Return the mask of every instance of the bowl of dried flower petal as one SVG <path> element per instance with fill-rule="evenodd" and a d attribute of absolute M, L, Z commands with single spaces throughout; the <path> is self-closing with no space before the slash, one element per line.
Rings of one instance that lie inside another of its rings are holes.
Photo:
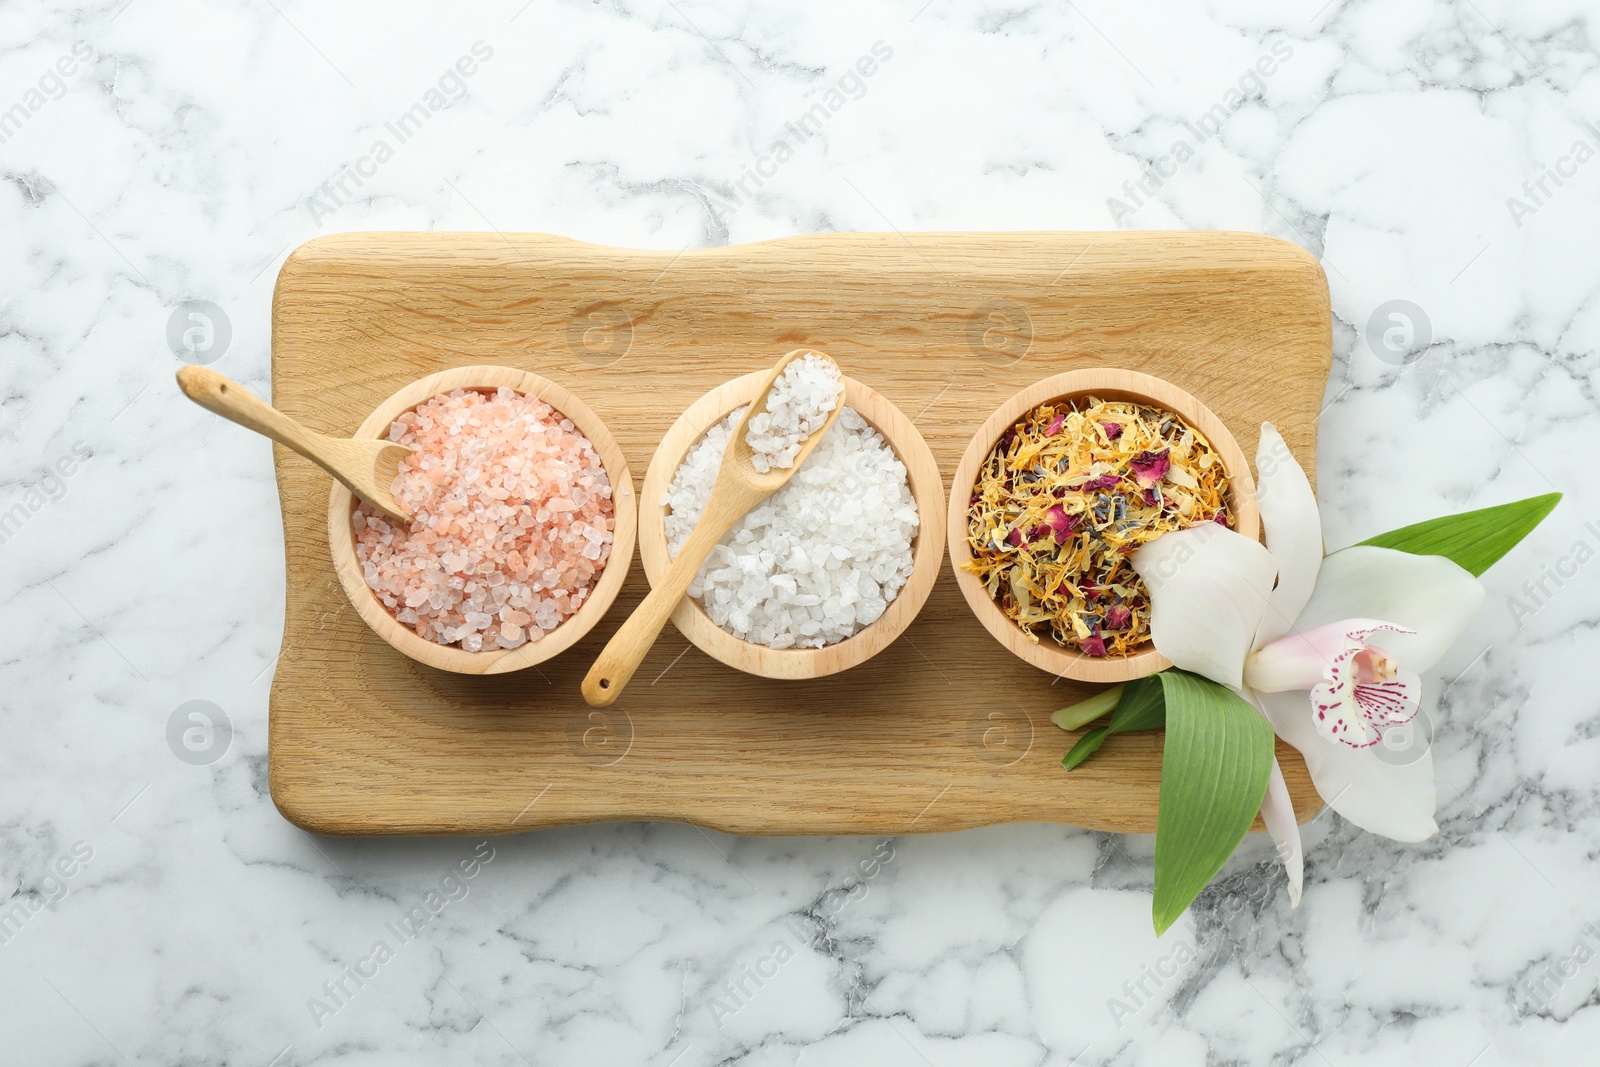
<path fill-rule="evenodd" d="M 1030 664 L 1074 680 L 1108 683 L 1143 677 L 1171 665 L 1151 644 L 1149 595 L 1130 558 L 1141 545 L 1167 532 L 1214 521 L 1255 539 L 1260 533 L 1254 483 L 1245 456 L 1219 418 L 1187 392 L 1159 378 L 1127 370 L 1107 368 L 1070 371 L 1039 381 L 1002 404 L 975 433 L 954 476 L 949 504 L 948 543 L 957 583 L 976 616 L 997 640 Z"/>
<path fill-rule="evenodd" d="M 379 405 L 357 431 L 356 437 L 390 440 L 412 448 L 395 477 L 394 494 L 413 521 L 405 526 L 390 521 L 335 481 L 329 501 L 329 542 L 336 571 L 352 605 L 375 632 L 397 650 L 429 666 L 464 674 L 500 674 L 533 666 L 563 651 L 592 629 L 614 601 L 632 561 L 638 512 L 630 473 L 619 446 L 596 414 L 568 390 L 532 372 L 480 365 L 442 371 L 410 384 Z"/>

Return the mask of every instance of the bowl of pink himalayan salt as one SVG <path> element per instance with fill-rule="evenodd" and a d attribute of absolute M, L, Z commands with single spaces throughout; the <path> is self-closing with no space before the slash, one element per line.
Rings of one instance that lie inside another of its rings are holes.
<path fill-rule="evenodd" d="M 408 385 L 379 405 L 354 436 L 395 441 L 413 449 L 400 466 L 393 493 L 413 520 L 405 528 L 383 517 L 335 481 L 329 500 L 329 539 L 335 570 L 354 608 L 376 633 L 400 652 L 426 665 L 463 674 L 501 674 L 533 666 L 567 649 L 593 628 L 611 605 L 626 576 L 634 549 L 638 513 L 631 476 L 620 448 L 595 413 L 568 390 L 536 374 L 504 367 L 478 366 L 441 371 Z"/>

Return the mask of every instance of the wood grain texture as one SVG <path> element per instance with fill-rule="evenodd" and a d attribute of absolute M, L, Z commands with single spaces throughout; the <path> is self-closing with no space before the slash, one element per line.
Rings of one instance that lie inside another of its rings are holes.
<path fill-rule="evenodd" d="M 949 515 L 949 542 L 952 570 L 964 597 L 985 629 L 1018 657 L 1040 669 L 1078 681 L 1103 684 L 1122 682 L 1149 675 L 1172 666 L 1150 643 L 1124 656 L 1093 657 L 1046 636 L 1033 641 L 1000 610 L 982 581 L 964 567 L 970 560 L 968 509 L 975 480 L 1001 435 L 1029 412 L 1048 402 L 1089 396 L 1144 404 L 1176 415 L 1212 446 L 1228 476 L 1229 496 L 1238 532 L 1253 539 L 1260 537 L 1260 524 L 1253 476 L 1247 460 L 1223 422 L 1195 397 L 1162 378 L 1118 368 L 1090 368 L 1064 372 L 1036 382 L 1011 397 L 991 414 L 973 436 L 953 476 Z"/>
<path fill-rule="evenodd" d="M 476 652 L 427 640 L 397 621 L 366 584 L 356 549 L 351 518 L 357 502 L 345 484 L 333 483 L 328 500 L 327 533 L 333 567 L 353 608 L 375 633 L 401 653 L 425 665 L 462 674 L 491 675 L 524 670 L 556 656 L 577 642 L 605 616 L 621 588 L 632 563 L 637 523 L 637 504 L 630 470 L 621 449 L 598 416 L 577 395 L 537 374 L 500 366 L 466 366 L 433 373 L 408 384 L 380 403 L 365 419 L 354 435 L 357 440 L 378 440 L 401 414 L 440 394 L 459 389 L 492 390 L 505 387 L 549 403 L 588 437 L 613 487 L 613 554 L 580 609 L 543 638 L 514 649 L 487 649 Z"/>
<path fill-rule="evenodd" d="M 641 469 L 679 412 L 708 390 L 800 346 L 820 348 L 912 417 L 948 479 L 977 426 L 1005 399 L 1036 380 L 1076 367 L 1122 367 L 1161 376 L 1203 400 L 1253 455 L 1261 421 L 1273 420 L 1309 471 L 1315 469 L 1315 422 L 1332 353 L 1327 283 L 1313 256 L 1288 243 L 1248 233 L 832 234 L 685 253 L 614 250 L 541 235 L 348 233 L 299 247 L 281 269 L 273 306 L 273 401 L 285 414 L 333 433 L 350 434 L 382 399 L 414 379 L 449 367 L 490 363 L 532 370 L 580 394 L 608 424 L 633 469 Z M 619 619 L 645 592 L 635 567 L 607 619 L 564 655 L 519 674 L 472 678 L 427 668 L 394 651 L 354 615 L 331 567 L 327 537 L 327 475 L 281 447 L 274 453 L 284 514 L 288 584 L 284 643 L 270 698 L 269 777 L 275 803 L 298 826 L 329 833 L 490 833 L 616 819 L 679 820 L 739 833 L 896 833 L 942 831 L 1006 822 L 1049 821 L 1127 832 L 1153 832 L 1159 783 L 1160 735 L 1120 735 L 1071 775 L 1058 762 L 1075 738 L 1050 724 L 1049 713 L 1096 690 L 1022 665 L 982 629 L 946 568 L 919 617 L 891 647 L 856 669 L 810 681 L 760 681 L 710 659 L 681 639 L 658 641 L 625 697 L 608 710 L 585 707 L 577 683 Z M 1301 819 L 1321 808 L 1298 755 L 1281 743 L 1278 752 Z"/>
<path fill-rule="evenodd" d="M 878 429 L 907 469 L 907 481 L 918 507 L 919 529 L 913 539 L 913 571 L 902 590 L 879 619 L 848 639 L 820 649 L 774 649 L 739 639 L 715 624 L 700 606 L 688 597 L 680 601 L 672 616 L 673 625 L 701 651 L 723 663 L 750 674 L 773 679 L 807 679 L 823 677 L 856 667 L 888 647 L 913 622 L 934 586 L 943 565 L 945 506 L 942 480 L 934 457 L 912 421 L 883 396 L 846 374 L 844 403 Z M 652 458 L 640 497 L 640 554 L 647 577 L 654 583 L 669 565 L 664 524 L 666 509 L 660 499 L 689 448 L 732 409 L 749 403 L 764 381 L 760 372 L 745 375 L 712 390 L 690 405 L 666 433 Z"/>

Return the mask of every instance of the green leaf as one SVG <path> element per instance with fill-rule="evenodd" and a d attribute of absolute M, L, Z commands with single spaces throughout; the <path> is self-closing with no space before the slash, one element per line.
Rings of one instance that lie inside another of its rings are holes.
<path fill-rule="evenodd" d="M 1126 683 L 1122 697 L 1108 727 L 1112 733 L 1162 728 L 1165 724 L 1165 704 L 1164 687 L 1158 676 L 1150 676 Z"/>
<path fill-rule="evenodd" d="M 1074 769 L 1097 750 L 1109 734 L 1109 727 L 1100 727 L 1083 734 L 1063 758 L 1063 766 L 1068 770 Z"/>
<path fill-rule="evenodd" d="M 1122 686 L 1120 697 L 1108 723 L 1081 736 L 1062 761 L 1065 768 L 1071 771 L 1096 751 L 1109 734 L 1161 728 L 1165 722 L 1165 706 L 1162 683 L 1155 676 L 1135 680 Z"/>
<path fill-rule="evenodd" d="M 1448 558 L 1475 576 L 1480 576 L 1536 527 L 1560 501 L 1562 493 L 1551 493 L 1507 504 L 1437 518 L 1397 529 L 1368 539 L 1359 544 L 1393 549 L 1419 555 L 1436 555 Z"/>
<path fill-rule="evenodd" d="M 1268 784 L 1274 752 L 1274 732 L 1257 709 L 1222 685 L 1173 668 L 1159 673 L 1165 700 L 1166 731 L 1161 772 L 1152 917 L 1157 935 L 1163 934 L 1213 878 L 1241 842 L 1259 810 Z"/>

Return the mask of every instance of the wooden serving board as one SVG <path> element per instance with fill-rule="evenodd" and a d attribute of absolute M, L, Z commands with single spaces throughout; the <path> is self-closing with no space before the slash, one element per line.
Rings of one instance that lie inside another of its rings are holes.
<path fill-rule="evenodd" d="M 293 252 L 278 277 L 273 310 L 273 404 L 316 430 L 349 435 L 382 400 L 410 381 L 451 366 L 494 363 L 534 371 L 573 391 L 604 418 L 640 479 L 663 432 L 702 393 L 800 346 L 818 347 L 901 408 L 927 438 L 947 484 L 970 435 L 1005 398 L 1042 377 L 1074 367 L 1121 366 L 1167 378 L 1211 407 L 1253 457 L 1261 421 L 1274 421 L 1309 472 L 1315 471 L 1315 423 L 1331 358 L 1329 292 L 1317 261 L 1297 246 L 1251 233 L 830 234 L 686 253 L 619 250 L 540 235 L 368 233 L 322 237 Z M 1070 775 L 1058 763 L 1074 738 L 1050 724 L 1049 713 L 1094 691 L 1023 664 L 985 632 L 962 599 L 946 561 L 927 605 L 901 638 L 866 664 L 824 679 L 781 682 L 747 676 L 706 657 L 669 626 L 616 706 L 596 711 L 583 704 L 578 683 L 604 642 L 647 590 L 638 559 L 610 615 L 570 650 L 536 668 L 501 678 L 454 675 L 413 663 L 372 634 L 347 601 L 331 566 L 326 527 L 328 476 L 281 447 L 275 453 L 286 543 L 287 601 L 284 642 L 270 697 L 270 791 L 284 816 L 308 830 L 338 834 L 493 833 L 619 819 L 686 821 L 731 832 L 763 834 L 898 834 L 1042 820 L 1124 832 L 1154 831 L 1162 738 L 1154 733 L 1118 736 Z M 1321 808 L 1299 756 L 1280 742 L 1279 756 L 1302 821 Z"/>

